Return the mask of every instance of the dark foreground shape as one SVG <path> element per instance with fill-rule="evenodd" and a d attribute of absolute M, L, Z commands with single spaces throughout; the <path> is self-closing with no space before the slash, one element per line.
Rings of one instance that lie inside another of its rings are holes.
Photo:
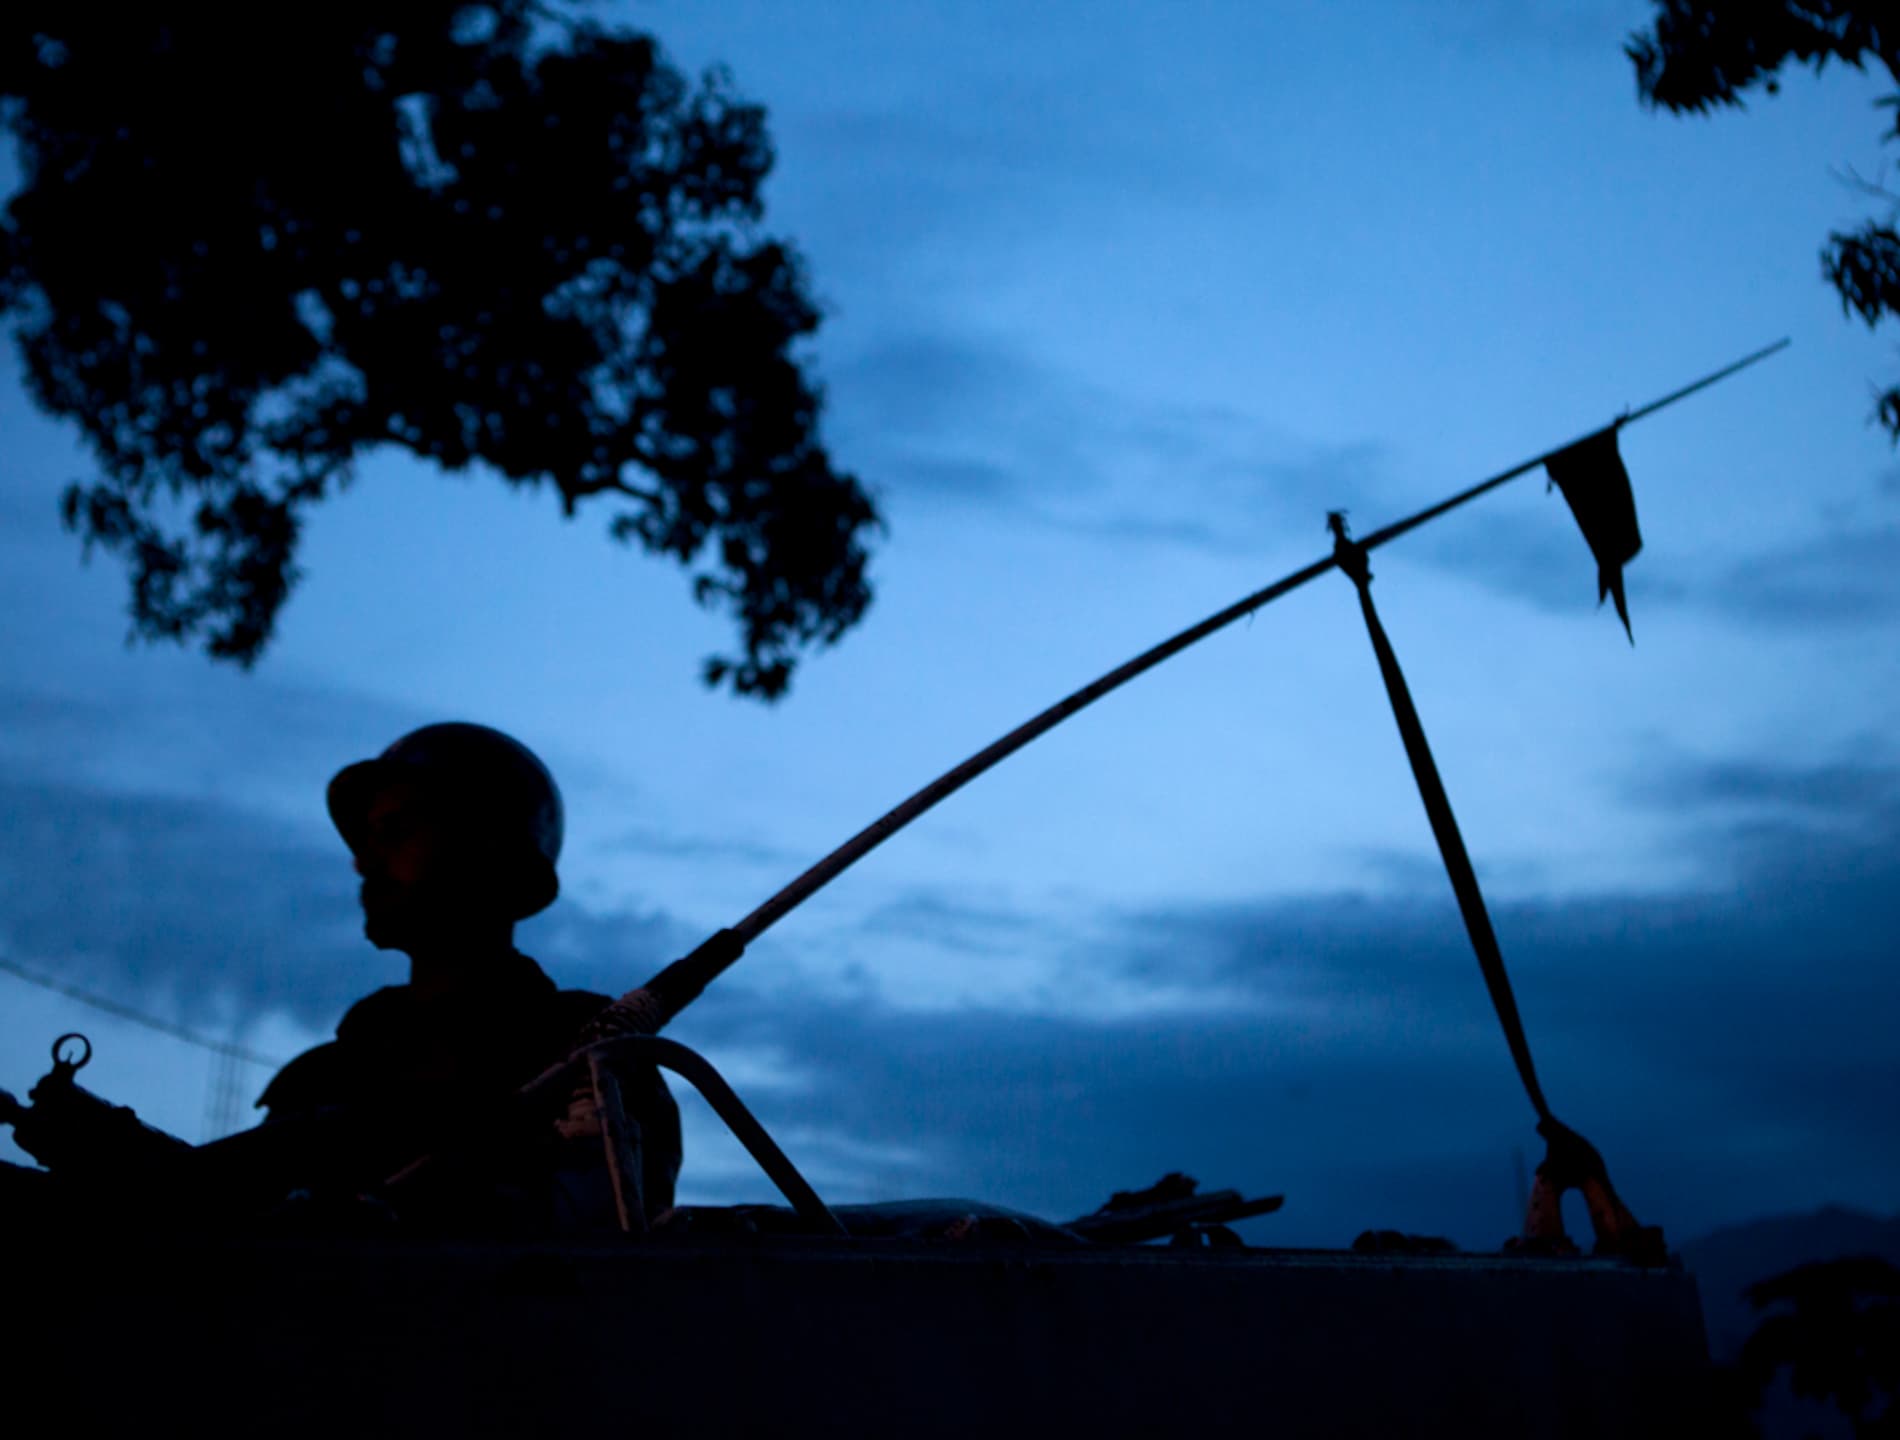
<path fill-rule="evenodd" d="M 1676 1436 L 1700 1433 L 1708 1368 L 1699 1301 L 1690 1276 L 1609 1261 L 1356 1255 L 1331 1252 L 1079 1248 L 727 1235 L 582 1245 L 452 1245 L 396 1239 L 90 1242 L 48 1238 L 9 1247 L 7 1286 L 30 1330 L 8 1355 L 16 1404 L 30 1394 L 60 1434 L 459 1435 L 982 1435 Z"/>

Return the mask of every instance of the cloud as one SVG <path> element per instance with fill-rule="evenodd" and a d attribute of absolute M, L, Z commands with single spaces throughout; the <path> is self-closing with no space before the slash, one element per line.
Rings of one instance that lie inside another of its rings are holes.
<path fill-rule="evenodd" d="M 1016 907 L 997 905 L 987 906 L 925 890 L 913 889 L 873 909 L 860 923 L 860 928 L 871 936 L 919 939 L 962 954 L 991 954 L 1000 947 L 1017 948 L 1047 928 L 1047 919 Z"/>
<path fill-rule="evenodd" d="M 434 718 L 364 697 L 207 667 L 196 655 L 152 656 L 149 663 L 127 665 L 117 653 L 98 664 L 84 650 L 41 635 L 44 654 L 19 670 L 35 687 L 0 685 L 0 772 L 27 777 L 58 777 L 95 792 L 216 798 L 238 808 L 301 817 L 312 834 L 330 836 L 321 798 L 324 783 L 342 764 L 381 749 L 394 736 Z"/>
<path fill-rule="evenodd" d="M 78 785 L 6 775 L 0 786 L 0 942 L 20 960 L 114 995 L 129 993 L 195 1021 L 228 999 L 247 1017 L 278 1009 L 326 1030 L 344 1003 L 398 976 L 361 941 L 354 872 L 341 845 L 325 851 L 291 827 L 215 802 L 95 791 Z"/>
<path fill-rule="evenodd" d="M 1356 855 L 1358 869 L 1373 882 L 1373 888 L 1380 893 L 1439 896 L 1448 892 L 1448 883 L 1443 866 L 1435 850 L 1407 850 L 1388 846 L 1357 848 Z M 1541 859 L 1511 856 L 1473 862 L 1480 883 L 1489 890 L 1529 893 L 1551 890 L 1562 878 L 1553 866 Z"/>
<path fill-rule="evenodd" d="M 1418 9 L 1435 37 L 1473 56 L 1538 49 L 1558 57 L 1619 58 L 1622 43 L 1631 32 L 1632 7 L 1617 0 L 1567 0 L 1556 4 L 1522 5 L 1513 0 L 1485 0 L 1448 7 L 1407 0 L 1408 8 Z"/>
<path fill-rule="evenodd" d="M 1599 607 L 1596 562 L 1562 499 L 1552 490 L 1543 511 L 1463 510 L 1457 523 L 1427 527 L 1408 548 L 1409 557 L 1550 613 L 1575 616 Z M 1693 584 L 1661 570 L 1650 558 L 1640 554 L 1624 571 L 1631 612 L 1640 631 L 1642 615 L 1657 606 L 1683 603 L 1692 594 Z"/>
<path fill-rule="evenodd" d="M 1094 492 L 1103 483 L 1086 438 L 1096 400 L 1086 389 L 1003 338 L 942 328 L 905 327 L 884 330 L 850 358 L 834 365 L 833 425 L 844 454 L 903 499 L 1018 508 L 1051 495 Z"/>
<path fill-rule="evenodd" d="M 1736 560 L 1676 559 L 1667 571 L 1650 555 L 1638 555 L 1625 572 L 1633 616 L 1664 606 L 1697 611 L 1752 627 L 1848 629 L 1890 624 L 1900 613 L 1900 526 L 1884 525 L 1866 529 L 1840 530 L 1778 544 Z M 1550 612 L 1573 614 L 1596 603 L 1596 566 L 1566 509 L 1553 496 L 1548 515 L 1519 512 L 1470 514 L 1458 524 L 1431 528 L 1415 551 L 1422 561 Z"/>
<path fill-rule="evenodd" d="M 1394 497 L 1388 451 L 1371 441 L 1313 447 L 1228 414 L 1165 410 L 1129 422 L 1126 431 L 1108 437 L 1128 477 L 1105 507 L 1042 508 L 1038 518 L 1056 528 L 1121 544 L 1164 545 L 1226 556 L 1255 557 L 1281 547 L 1290 536 L 1310 535 L 1314 558 L 1327 550 L 1323 521 L 1328 513 L 1348 504 L 1366 514 L 1390 507 Z"/>
<path fill-rule="evenodd" d="M 102 792 L 71 784 L 5 776 L 0 787 L 0 943 L 17 958 L 75 983 L 173 1013 L 187 1023 L 236 1014 L 240 1028 L 275 1011 L 326 1032 L 350 1003 L 378 986 L 403 982 L 407 960 L 373 950 L 362 937 L 356 874 L 341 843 L 315 844 L 306 831 L 215 800 Z M 565 902 L 524 924 L 517 939 L 525 951 L 547 955 L 563 984 L 618 994 L 704 938 L 693 927 L 659 909 L 598 911 Z"/>
<path fill-rule="evenodd" d="M 1174 404 L 1114 391 L 1039 362 L 1027 349 L 999 337 L 913 328 L 889 331 L 840 368 L 839 427 L 856 462 L 889 486 L 899 507 L 909 504 L 962 508 L 1121 546 L 1162 546 L 1222 555 L 1260 556 L 1310 527 L 1316 555 L 1325 549 L 1321 523 L 1327 511 L 1347 505 L 1363 531 L 1417 508 L 1419 497 L 1403 492 L 1390 448 L 1369 438 L 1320 445 L 1225 408 Z M 1633 611 L 1680 607 L 1751 626 L 1855 628 L 1890 623 L 1900 612 L 1900 524 L 1863 524 L 1835 514 L 1826 533 L 1781 542 L 1740 559 L 1639 556 L 1626 573 Z M 1596 566 L 1568 511 L 1553 492 L 1543 509 L 1468 511 L 1458 524 L 1432 527 L 1407 549 L 1423 562 L 1553 613 L 1575 615 L 1596 605 Z"/>
<path fill-rule="evenodd" d="M 735 1076 L 755 1110 L 834 1199 L 966 1194 L 1062 1219 L 1176 1168 L 1214 1185 L 1290 1196 L 1284 1213 L 1250 1224 L 1263 1242 L 1345 1244 L 1360 1227 L 1397 1226 L 1494 1246 L 1511 1227 L 1512 1151 L 1537 1153 L 1529 1116 L 1449 895 L 1423 884 L 1252 903 L 1186 904 L 1078 915 L 1023 898 L 906 889 L 785 945 L 769 939 L 678 1020 L 673 1032 Z M 1900 769 L 1874 751 L 1860 761 L 1789 766 L 1758 758 L 1665 762 L 1628 786 L 1632 803 L 1674 815 L 1703 875 L 1673 892 L 1514 899 L 1493 911 L 1545 1086 L 1560 1114 L 1597 1140 L 1637 1213 L 1682 1234 L 1772 1208 L 1838 1200 L 1889 1205 L 1900 1178 L 1900 1120 L 1882 1098 L 1900 1090 L 1893 1024 L 1900 996 L 1891 943 L 1900 915 Z M 360 939 L 353 878 L 339 846 L 215 798 L 129 794 L 7 767 L 0 775 L 0 941 L 22 962 L 175 1016 L 288 1014 L 320 1033 L 361 993 L 401 978 L 400 963 Z M 595 909 L 567 900 L 523 930 L 523 945 L 568 986 L 623 990 L 703 938 L 697 925 L 654 906 Z M 701 1199 L 765 1198 L 764 1181 L 691 1099 L 686 1193 Z M 906 992 L 948 977 L 981 982 L 919 1005 Z M 51 702 L 33 712 L 46 724 L 105 723 Z M 858 978 L 813 962 L 857 954 Z"/>
<path fill-rule="evenodd" d="M 1315 554 L 1324 549 L 1324 516 L 1344 504 L 1394 509 L 1400 502 L 1386 448 L 1368 440 L 1321 446 L 1223 407 L 1170 404 L 1118 392 L 1047 365 L 1001 337 L 918 328 L 886 332 L 833 371 L 838 383 L 834 415 L 842 451 L 889 489 L 896 506 L 951 507 L 1123 546 L 1161 546 L 1228 555 L 1256 555 L 1281 545 L 1289 534 L 1311 533 Z"/>
<path fill-rule="evenodd" d="M 725 861 L 782 868 L 803 862 L 804 857 L 791 849 L 750 840 L 678 833 L 647 825 L 620 831 L 600 842 L 598 849 L 607 854 L 624 853 L 684 861 Z"/>
<path fill-rule="evenodd" d="M 1085 36 L 1075 20 L 1022 13 L 987 37 L 982 20 L 956 19 L 952 41 L 909 70 L 900 62 L 843 101 L 835 86 L 803 99 L 783 96 L 774 105 L 774 129 L 780 151 L 798 170 L 775 210 L 821 261 L 820 271 L 910 294 L 933 281 L 978 285 L 1021 267 L 1018 257 L 1060 239 L 1118 231 L 1144 213 L 1233 207 L 1235 197 L 1263 186 L 1258 149 L 1217 128 L 1184 146 L 1178 130 L 1152 123 L 1156 109 L 1181 82 L 1176 69 L 1128 64 L 1112 28 Z M 993 63 L 993 45 L 1009 44 L 1031 73 L 1002 74 Z M 1190 61 L 1199 60 L 1192 38 L 1178 35 Z M 1041 45 L 1032 38 L 1038 27 L 1049 32 Z"/>
<path fill-rule="evenodd" d="M 1289 1210 L 1256 1226 L 1258 1236 L 1344 1243 L 1359 1226 L 1398 1225 L 1492 1245 L 1509 1229 L 1510 1153 L 1538 1145 L 1450 898 L 1339 894 L 1262 905 L 1178 906 L 1104 920 L 1090 973 L 1222 990 L 1239 998 L 1210 1012 L 1039 1013 L 979 1008 L 909 1012 L 876 999 L 778 994 L 768 1007 L 740 986 L 717 989 L 677 1029 L 714 1053 L 774 1038 L 806 1073 L 801 1089 L 760 1107 L 774 1126 L 835 1126 L 890 1152 L 858 1185 L 887 1194 L 953 1190 L 1060 1216 L 1177 1167 L 1215 1184 L 1289 1192 Z M 1559 1113 L 1597 1140 L 1637 1213 L 1682 1235 L 1732 1218 L 1836 1197 L 1887 1205 L 1900 1180 L 1900 1121 L 1882 1099 L 1900 1087 L 1892 1029 L 1900 998 L 1890 939 L 1900 918 L 1900 791 L 1888 766 L 1783 770 L 1757 762 L 1693 767 L 1653 793 L 1695 813 L 1713 867 L 1704 886 L 1668 894 L 1515 901 L 1494 912 L 1543 1079 Z M 1777 824 L 1738 826 L 1728 808 L 1737 793 L 1775 812 Z"/>
<path fill-rule="evenodd" d="M 1700 602 L 1731 618 L 1753 624 L 1805 627 L 1855 627 L 1892 622 L 1900 611 L 1900 524 L 1866 530 L 1840 531 L 1775 547 L 1728 568 L 1709 585 Z"/>
<path fill-rule="evenodd" d="M 1801 816 L 1814 815 L 1858 822 L 1883 820 L 1900 794 L 1900 769 L 1877 762 L 1832 762 L 1808 765 L 1788 765 L 1758 759 L 1677 766 L 1628 787 L 1632 797 L 1661 810 L 1689 806 L 1703 811 L 1735 807 L 1764 808 Z"/>

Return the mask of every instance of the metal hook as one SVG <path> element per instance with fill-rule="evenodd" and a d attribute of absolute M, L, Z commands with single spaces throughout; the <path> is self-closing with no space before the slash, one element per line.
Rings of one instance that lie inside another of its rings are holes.
<path fill-rule="evenodd" d="M 52 1057 L 55 1067 L 70 1075 L 83 1068 L 92 1058 L 93 1048 L 88 1038 L 80 1032 L 70 1032 L 60 1036 L 53 1042 Z M 61 1052 L 69 1041 L 75 1041 L 83 1048 L 76 1058 L 70 1058 Z"/>

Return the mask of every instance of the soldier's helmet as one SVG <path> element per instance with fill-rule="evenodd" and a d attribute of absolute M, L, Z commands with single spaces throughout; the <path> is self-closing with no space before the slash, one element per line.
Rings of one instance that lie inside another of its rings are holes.
<path fill-rule="evenodd" d="M 378 757 L 348 765 L 331 780 L 327 792 L 328 808 L 335 825 L 353 851 L 358 848 L 372 798 L 379 786 L 399 777 L 417 784 L 499 857 L 504 883 L 511 887 L 515 918 L 525 918 L 549 906 L 558 894 L 557 862 L 563 839 L 565 808 L 550 770 L 525 745 L 496 729 L 468 722 L 446 722 L 425 726 L 398 739 Z"/>

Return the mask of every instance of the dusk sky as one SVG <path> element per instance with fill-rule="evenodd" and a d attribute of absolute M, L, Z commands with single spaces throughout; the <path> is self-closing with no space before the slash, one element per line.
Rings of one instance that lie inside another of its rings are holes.
<path fill-rule="evenodd" d="M 1483 882 L 1552 1108 L 1599 1146 L 1631 1208 L 1678 1240 L 1725 1222 L 1828 1202 L 1900 1211 L 1900 566 L 1900 460 L 1870 416 L 1900 350 L 1842 313 L 1816 253 L 1874 204 L 1845 178 L 1895 176 L 1880 76 L 1798 72 L 1747 110 L 1681 120 L 1641 109 L 1622 44 L 1651 8 L 1630 3 L 775 3 L 600 6 L 767 107 L 778 151 L 767 224 L 800 247 L 828 317 L 812 350 L 833 458 L 874 488 L 887 519 L 868 619 L 769 707 L 702 687 L 698 659 L 731 641 L 672 566 L 610 542 L 603 516 L 384 453 L 312 516 L 276 641 L 248 675 L 175 648 L 125 647 L 125 571 L 59 527 L 58 492 L 88 469 L 76 436 L 32 408 L 9 342 L 0 380 L 0 956 L 216 1037 L 285 1058 L 327 1036 L 348 1002 L 406 972 L 361 939 L 353 870 L 321 803 L 331 773 L 432 719 L 475 719 L 513 732 L 550 762 L 569 804 L 563 898 L 520 938 L 561 983 L 619 992 L 749 909 L 887 807 L 1036 710 L 1162 637 L 1326 552 L 1329 508 L 1367 532 L 1785 335 L 1787 352 L 1622 433 L 1646 547 L 1626 573 L 1636 645 L 1597 598 L 1594 562 L 1539 472 L 1377 553 L 1375 590 Z M 1256 1243 L 1346 1245 L 1363 1228 L 1406 1228 L 1492 1249 L 1518 1224 L 1513 1159 L 1542 1153 L 1423 816 L 1349 584 L 1332 574 L 1138 680 L 948 801 L 773 930 L 670 1031 L 718 1064 L 828 1199 L 972 1196 L 1062 1220 L 1172 1170 L 1288 1202 L 1245 1230 Z M 204 1138 L 208 1055 L 0 974 L 0 1086 L 24 1093 L 60 1030 L 85 1029 L 98 1049 L 83 1082 L 190 1140 Z M 772 1199 L 741 1150 L 688 1097 L 685 1200 Z"/>

